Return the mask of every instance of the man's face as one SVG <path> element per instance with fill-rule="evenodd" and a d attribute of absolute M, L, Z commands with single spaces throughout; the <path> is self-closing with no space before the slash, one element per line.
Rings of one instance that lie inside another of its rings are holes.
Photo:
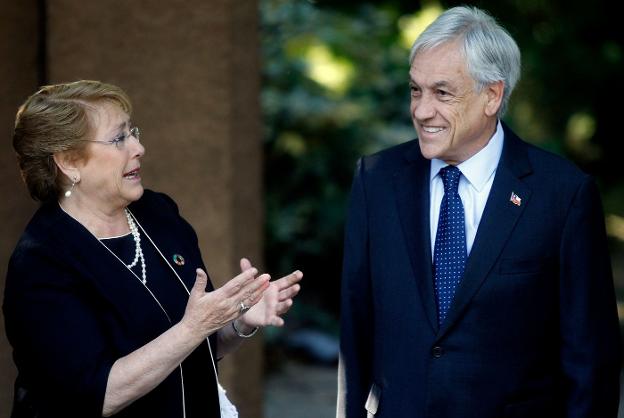
<path fill-rule="evenodd" d="M 411 96 L 410 111 L 414 126 L 417 131 L 421 152 L 426 159 L 434 158 L 443 160 L 450 164 L 456 165 L 470 158 L 486 145 L 493 134 L 496 126 L 496 111 L 500 105 L 499 88 L 502 94 L 502 82 L 483 88 L 481 92 L 475 92 L 475 83 L 469 74 L 460 45 L 456 42 L 449 42 L 419 53 L 415 57 L 409 70 Z"/>

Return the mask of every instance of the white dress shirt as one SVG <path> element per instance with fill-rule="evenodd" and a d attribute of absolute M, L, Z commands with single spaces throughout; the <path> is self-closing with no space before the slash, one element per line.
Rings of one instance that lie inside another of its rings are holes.
<path fill-rule="evenodd" d="M 496 171 L 502 152 L 504 140 L 504 133 L 499 120 L 495 133 L 486 146 L 473 156 L 457 166 L 462 174 L 459 181 L 458 190 L 464 208 L 466 235 L 466 241 L 467 255 L 470 253 L 483 212 L 492 186 Z M 432 158 L 430 173 L 430 218 L 431 252 L 433 258 L 441 202 L 444 194 L 443 182 L 439 174 L 440 169 L 448 165 L 445 161 Z"/>

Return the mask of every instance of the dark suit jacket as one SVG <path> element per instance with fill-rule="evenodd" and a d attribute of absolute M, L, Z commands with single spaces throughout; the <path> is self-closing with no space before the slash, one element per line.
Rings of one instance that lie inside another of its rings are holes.
<path fill-rule="evenodd" d="M 14 358 L 19 374 L 16 384 L 16 403 L 13 416 L 62 417 L 100 417 L 108 374 L 115 361 L 157 337 L 173 325 L 141 283 L 80 224 L 61 211 L 56 202 L 42 205 L 29 223 L 10 260 L 5 292 L 4 309 L 7 335 L 14 350 Z M 189 224 L 180 217 L 175 203 L 167 196 L 146 190 L 142 198 L 129 208 L 170 262 L 172 254 L 182 254 L 186 260 L 183 266 L 171 263 L 190 290 L 195 280 L 195 268 L 204 268 L 195 233 Z M 219 408 L 216 387 L 208 346 L 204 342 L 182 363 L 188 417 L 219 417 Z M 182 417 L 181 372 L 176 368 L 158 387 L 116 415 L 120 417 Z M 142 235 L 144 248 L 150 242 Z M 171 280 L 177 280 L 171 271 Z"/>
<path fill-rule="evenodd" d="M 416 140 L 359 160 L 354 180 L 345 239 L 341 323 L 341 404 L 348 418 L 367 416 L 401 418 L 490 418 L 517 417 L 616 418 L 619 392 L 620 343 L 617 314 L 600 199 L 594 182 L 569 162 L 523 142 L 505 126 L 504 149 L 466 267 L 465 274 L 444 324 L 438 329 L 433 285 L 429 211 L 430 162 L 422 157 Z M 512 191 L 522 199 L 519 206 L 510 201 Z"/>

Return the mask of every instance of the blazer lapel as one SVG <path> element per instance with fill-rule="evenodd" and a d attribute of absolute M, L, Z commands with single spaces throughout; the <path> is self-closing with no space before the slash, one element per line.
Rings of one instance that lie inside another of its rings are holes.
<path fill-rule="evenodd" d="M 430 162 L 422 157 L 417 144 L 405 155 L 409 163 L 396 173 L 394 179 L 398 211 L 407 248 L 413 272 L 417 282 L 420 297 L 430 324 L 435 333 L 438 329 L 436 304 L 434 296 L 432 272 L 429 215 L 429 194 Z"/>
<path fill-rule="evenodd" d="M 157 219 L 150 216 L 140 207 L 131 204 L 130 210 L 133 215 L 140 226 L 142 234 L 148 235 L 145 239 L 145 245 L 151 245 L 150 238 L 156 248 L 162 255 L 166 264 L 172 275 L 174 271 L 183 282 L 189 293 L 194 284 L 195 278 L 195 268 L 200 267 L 205 270 L 194 250 L 179 239 L 179 231 L 175 231 L 176 225 L 166 219 Z"/>
<path fill-rule="evenodd" d="M 106 298 L 113 304 L 137 317 L 141 315 L 146 306 L 150 306 L 157 311 L 161 312 L 159 305 L 147 291 L 141 281 L 129 271 L 123 262 L 118 259 L 95 237 L 81 224 L 62 211 L 56 202 L 46 204 L 44 210 L 48 213 L 43 216 L 45 225 L 52 237 L 62 237 L 63 242 L 59 244 L 65 253 L 69 255 L 76 268 L 84 272 L 85 277 L 90 277 Z M 155 316 L 164 330 L 171 325 L 165 314 Z M 137 302 L 129 305 L 128 300 Z"/>
<path fill-rule="evenodd" d="M 479 225 L 472 249 L 467 261 L 464 277 L 458 288 L 450 311 L 438 334 L 438 338 L 442 336 L 460 316 L 484 281 L 510 236 L 516 223 L 530 199 L 531 191 L 520 179 L 531 173 L 531 168 L 526 152 L 526 145 L 505 126 L 505 142 L 500 162 L 496 172 L 494 181 Z M 511 201 L 512 192 L 522 199 L 519 205 Z"/>

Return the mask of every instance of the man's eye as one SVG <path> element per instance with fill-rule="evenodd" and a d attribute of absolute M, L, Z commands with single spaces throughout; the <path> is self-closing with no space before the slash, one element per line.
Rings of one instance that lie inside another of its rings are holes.
<path fill-rule="evenodd" d="M 449 93 L 443 90 L 438 90 L 437 93 L 440 97 L 448 97 L 449 95 Z"/>
<path fill-rule="evenodd" d="M 410 92 L 412 95 L 416 95 L 420 94 L 420 90 L 419 88 L 414 86 L 410 86 Z"/>

